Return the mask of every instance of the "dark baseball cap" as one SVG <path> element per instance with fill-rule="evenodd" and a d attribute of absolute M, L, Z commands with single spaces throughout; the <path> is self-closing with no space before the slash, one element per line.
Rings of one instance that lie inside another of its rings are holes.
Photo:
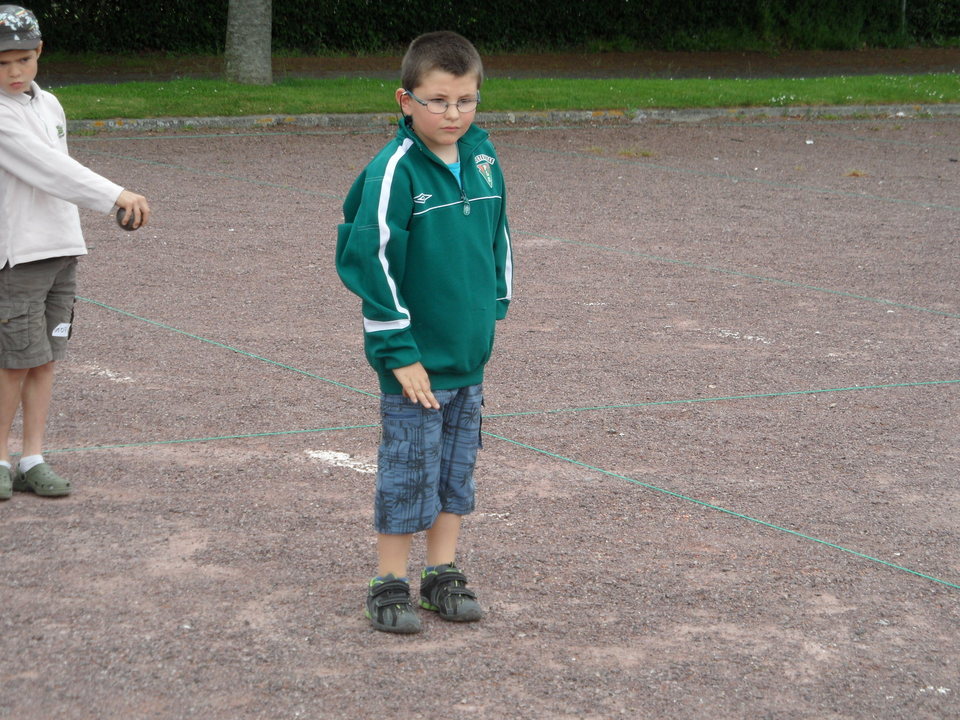
<path fill-rule="evenodd" d="M 0 51 L 37 49 L 41 42 L 41 35 L 38 23 L 34 14 L 25 8 L 14 5 L 0 5 Z"/>

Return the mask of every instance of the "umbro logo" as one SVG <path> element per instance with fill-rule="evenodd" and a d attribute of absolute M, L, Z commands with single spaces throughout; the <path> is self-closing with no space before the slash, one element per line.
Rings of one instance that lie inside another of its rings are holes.
<path fill-rule="evenodd" d="M 432 194 L 421 193 L 413 198 L 414 203 L 419 204 L 425 204 L 432 196 Z"/>

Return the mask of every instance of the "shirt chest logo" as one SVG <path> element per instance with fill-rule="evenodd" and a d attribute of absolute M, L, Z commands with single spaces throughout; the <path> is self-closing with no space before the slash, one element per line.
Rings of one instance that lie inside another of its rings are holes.
<path fill-rule="evenodd" d="M 474 159 L 478 171 L 492 190 L 494 182 L 491 168 L 495 164 L 496 159 L 488 155 L 482 154 L 478 154 Z"/>
<path fill-rule="evenodd" d="M 416 204 L 425 204 L 432 196 L 432 194 L 421 193 L 413 198 L 413 202 Z"/>

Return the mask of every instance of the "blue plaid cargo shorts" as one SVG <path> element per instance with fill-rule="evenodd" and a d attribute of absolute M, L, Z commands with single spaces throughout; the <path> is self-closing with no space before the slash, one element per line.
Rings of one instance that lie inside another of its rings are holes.
<path fill-rule="evenodd" d="M 432 392 L 442 407 L 436 411 L 413 403 L 401 395 L 385 394 L 381 396 L 382 426 L 374 507 L 374 524 L 377 532 L 383 534 L 407 534 L 429 529 L 441 511 L 464 516 L 473 511 L 475 504 L 474 466 L 481 443 L 481 410 L 483 402 L 482 384 Z"/>

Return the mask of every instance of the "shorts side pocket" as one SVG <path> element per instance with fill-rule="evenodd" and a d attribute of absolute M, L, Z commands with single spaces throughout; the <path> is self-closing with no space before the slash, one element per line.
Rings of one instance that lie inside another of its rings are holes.
<path fill-rule="evenodd" d="M 30 308 L 29 303 L 0 303 L 0 350 L 8 352 L 17 352 L 25 350 L 30 345 Z"/>

